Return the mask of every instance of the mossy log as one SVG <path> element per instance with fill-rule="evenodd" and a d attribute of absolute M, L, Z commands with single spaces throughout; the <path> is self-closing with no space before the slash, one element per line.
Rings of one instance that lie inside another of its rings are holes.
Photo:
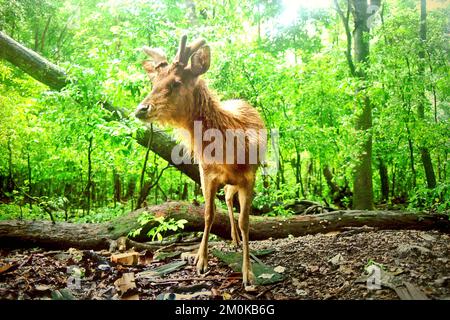
<path fill-rule="evenodd" d="M 158 216 L 163 216 L 168 219 L 172 218 L 176 220 L 183 219 L 187 220 L 184 231 L 203 231 L 203 207 L 183 202 L 169 202 L 164 204 L 145 208 L 137 210 L 108 222 L 95 224 L 58 222 L 54 224 L 49 221 L 32 221 L 14 220 L 0 221 L 0 247 L 22 247 L 36 246 L 61 249 L 72 247 L 87 249 L 95 249 L 108 248 L 113 240 L 117 239 L 140 227 L 137 221 L 137 217 L 144 212 L 150 212 Z M 450 230 L 450 223 L 447 216 L 424 213 L 413 213 L 393 211 L 363 211 L 352 210 L 348 211 L 338 211 L 314 215 L 296 215 L 289 218 L 250 216 L 250 240 L 259 240 L 273 238 L 284 238 L 290 235 L 297 236 L 343 230 L 347 227 L 359 227 L 366 226 L 378 229 L 408 229 L 427 230 L 434 229 L 446 232 Z M 219 209 L 216 214 L 211 232 L 225 239 L 230 239 L 230 226 L 227 213 L 223 210 Z M 145 241 L 145 233 L 155 226 L 156 222 L 149 222 L 134 240 L 139 241 Z"/>

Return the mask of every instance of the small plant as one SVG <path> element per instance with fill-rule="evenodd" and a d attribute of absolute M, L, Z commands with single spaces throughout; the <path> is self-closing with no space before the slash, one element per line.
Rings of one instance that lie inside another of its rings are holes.
<path fill-rule="evenodd" d="M 141 233 L 143 227 L 150 222 L 154 221 L 158 223 L 158 225 L 154 227 L 147 232 L 147 236 L 153 241 L 157 238 L 158 242 L 163 240 L 163 234 L 168 231 L 176 231 L 180 229 L 184 229 L 184 226 L 188 221 L 184 219 L 176 220 L 173 217 L 166 221 L 166 218 L 162 216 L 160 217 L 156 217 L 152 214 L 148 213 L 144 213 L 139 216 L 137 220 L 142 227 L 135 230 L 129 232 L 129 236 L 135 237 Z"/>
<path fill-rule="evenodd" d="M 369 259 L 367 263 L 363 269 L 367 271 L 369 267 L 373 265 L 376 266 L 382 270 L 385 271 L 386 269 L 384 265 L 380 263 L 373 261 L 375 260 Z"/>
<path fill-rule="evenodd" d="M 409 204 L 408 209 L 413 210 L 428 210 L 434 212 L 445 213 L 450 210 L 450 184 L 442 183 L 437 185 L 434 189 L 430 189 L 425 187 L 419 187 L 409 193 Z"/>
<path fill-rule="evenodd" d="M 291 209 L 287 209 L 283 206 L 285 205 L 278 205 L 274 207 L 272 211 L 266 214 L 266 216 L 276 216 L 289 217 L 293 215 L 294 213 L 295 212 Z"/>

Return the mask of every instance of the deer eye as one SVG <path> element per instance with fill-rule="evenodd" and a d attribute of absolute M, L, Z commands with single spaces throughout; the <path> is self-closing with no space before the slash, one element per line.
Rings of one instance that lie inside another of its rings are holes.
<path fill-rule="evenodd" d="M 182 81 L 176 80 L 171 83 L 171 88 L 174 89 L 180 87 L 182 83 L 180 82 Z"/>

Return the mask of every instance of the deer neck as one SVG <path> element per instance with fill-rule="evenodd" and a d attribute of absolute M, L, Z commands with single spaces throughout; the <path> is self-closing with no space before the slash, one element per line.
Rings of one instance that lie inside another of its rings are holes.
<path fill-rule="evenodd" d="M 186 118 L 186 123 L 184 127 L 193 133 L 195 123 L 201 122 L 202 130 L 203 132 L 209 129 L 215 129 L 222 130 L 223 124 L 226 117 L 228 116 L 220 106 L 220 102 L 209 90 L 203 80 L 198 80 L 193 92 L 193 98 L 191 106 L 189 106 L 189 113 Z"/>
<path fill-rule="evenodd" d="M 209 129 L 216 129 L 225 132 L 226 129 L 224 125 L 230 121 L 227 121 L 230 116 L 221 108 L 219 100 L 210 92 L 206 84 L 200 79 L 197 83 L 193 91 L 193 100 L 187 108 L 188 112 L 181 127 L 190 133 L 181 137 L 189 148 L 197 154 L 196 146 L 198 146 L 195 141 L 197 139 L 202 139 L 205 131 Z M 201 136 L 198 135 L 199 131 L 201 132 Z"/>

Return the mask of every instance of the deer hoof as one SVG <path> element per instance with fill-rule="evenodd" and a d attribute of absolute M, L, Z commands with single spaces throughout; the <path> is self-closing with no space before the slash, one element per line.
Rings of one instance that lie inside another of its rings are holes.
<path fill-rule="evenodd" d="M 198 260 L 196 266 L 198 276 L 199 275 L 201 275 L 207 273 L 208 269 L 208 259 L 203 257 L 198 256 Z"/>
<path fill-rule="evenodd" d="M 244 290 L 247 292 L 252 293 L 254 293 L 258 291 L 257 288 L 257 286 L 255 285 L 246 285 L 248 286 L 244 286 Z"/>
<path fill-rule="evenodd" d="M 242 277 L 243 275 L 243 284 L 244 288 L 251 287 L 255 284 L 254 276 L 251 270 L 247 269 L 248 270 L 243 270 Z"/>

